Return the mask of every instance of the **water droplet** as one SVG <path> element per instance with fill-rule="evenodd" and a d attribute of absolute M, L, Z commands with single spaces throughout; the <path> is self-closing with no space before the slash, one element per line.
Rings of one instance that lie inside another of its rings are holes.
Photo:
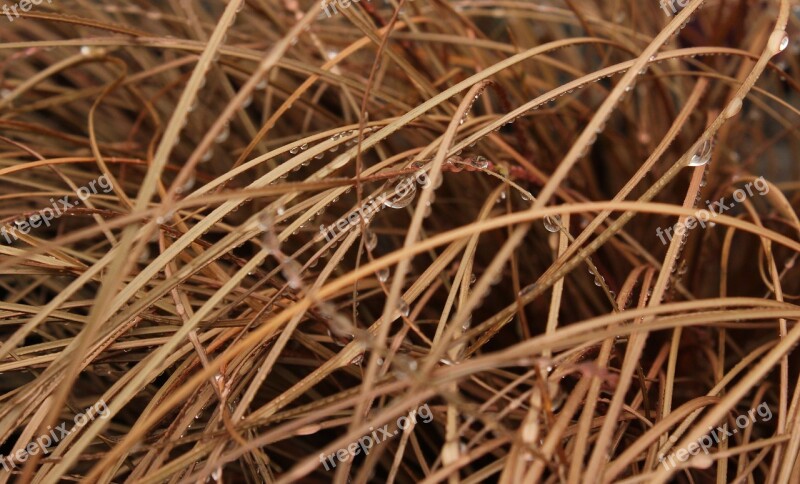
<path fill-rule="evenodd" d="M 410 313 L 410 308 L 408 304 L 405 300 L 401 298 L 398 303 L 398 308 L 400 312 L 403 317 L 408 317 Z"/>
<path fill-rule="evenodd" d="M 215 141 L 217 143 L 222 143 L 226 141 L 229 137 L 230 133 L 230 127 L 228 123 L 226 123 L 221 132 L 216 136 Z"/>
<path fill-rule="evenodd" d="M 294 154 L 298 153 L 299 149 L 299 147 L 294 147 L 290 149 L 290 154 Z"/>
<path fill-rule="evenodd" d="M 281 205 L 276 208 L 276 214 L 279 216 L 283 215 L 285 212 L 285 207 Z"/>
<path fill-rule="evenodd" d="M 406 179 L 395 188 L 395 193 L 399 197 L 392 199 L 391 197 L 386 199 L 383 205 L 389 208 L 399 209 L 407 207 L 415 198 L 416 194 L 416 187 L 414 183 L 408 179 Z M 403 189 L 399 187 L 404 183 L 406 188 L 405 193 L 399 193 L 403 191 Z"/>
<path fill-rule="evenodd" d="M 300 146 L 300 150 L 306 150 L 308 148 L 308 144 L 306 143 L 304 143 L 304 144 Z"/>
<path fill-rule="evenodd" d="M 536 283 L 532 283 L 522 288 L 519 292 L 519 296 L 521 297 L 532 292 L 536 286 Z"/>
<path fill-rule="evenodd" d="M 599 287 L 602 286 L 603 281 L 604 283 L 604 278 L 601 276 L 595 276 L 594 280 L 594 284 Z"/>
<path fill-rule="evenodd" d="M 553 233 L 558 232 L 560 227 L 560 221 L 558 216 L 547 216 L 543 218 L 543 224 L 546 230 Z"/>
<path fill-rule="evenodd" d="M 789 38 L 784 30 L 775 30 L 771 35 L 768 41 L 768 46 L 771 52 L 775 55 L 783 51 L 788 47 L 789 43 Z"/>
<path fill-rule="evenodd" d="M 182 186 L 178 188 L 177 193 L 185 193 L 192 189 L 195 184 L 196 180 L 196 173 L 193 169 L 189 176 Z"/>
<path fill-rule="evenodd" d="M 470 279 L 470 284 L 475 284 L 477 278 L 476 274 L 472 273 Z"/>
<path fill-rule="evenodd" d="M 732 118 L 738 114 L 741 110 L 742 106 L 742 102 L 741 98 L 733 98 L 725 111 L 725 115 L 726 119 Z"/>
<path fill-rule="evenodd" d="M 708 138 L 703 144 L 699 150 L 693 155 L 688 165 L 689 166 L 702 166 L 707 164 L 711 158 L 712 151 L 713 147 L 713 140 Z"/>
<path fill-rule="evenodd" d="M 523 193 L 522 191 L 520 195 L 523 201 L 529 201 L 531 200 L 529 196 L 524 192 Z"/>
<path fill-rule="evenodd" d="M 378 242 L 378 238 L 376 234 L 368 228 L 366 228 L 364 234 L 365 242 L 365 246 L 370 252 L 376 248 Z"/>
<path fill-rule="evenodd" d="M 282 274 L 289 284 L 292 289 L 297 289 L 301 287 L 302 283 L 301 277 L 300 275 L 302 268 L 299 263 L 292 259 L 286 261 L 282 268 Z M 296 234 L 297 230 L 293 233 Z"/>
<path fill-rule="evenodd" d="M 464 322 L 462 325 L 462 331 L 466 332 L 467 331 L 470 329 L 472 321 L 472 316 L 470 315 Z"/>
<path fill-rule="evenodd" d="M 390 273 L 390 272 L 389 268 L 385 267 L 380 269 L 375 273 L 377 277 L 380 282 L 384 283 L 388 280 Z"/>
<path fill-rule="evenodd" d="M 487 169 L 489 165 L 489 164 L 488 160 L 484 157 L 482 156 L 478 156 L 473 159 L 472 165 L 479 169 Z"/>

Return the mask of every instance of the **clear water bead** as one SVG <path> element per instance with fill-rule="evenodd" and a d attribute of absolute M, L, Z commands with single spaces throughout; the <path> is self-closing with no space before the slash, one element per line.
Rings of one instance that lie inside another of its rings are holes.
<path fill-rule="evenodd" d="M 400 209 L 407 207 L 414 199 L 416 195 L 416 185 L 412 182 L 407 182 L 407 190 L 405 194 L 399 194 L 396 189 L 394 193 L 398 193 L 399 197 L 392 199 L 391 197 L 386 199 L 383 205 L 389 208 Z M 405 181 L 400 183 L 406 183 Z"/>
<path fill-rule="evenodd" d="M 543 224 L 546 230 L 553 233 L 558 232 L 560 227 L 560 221 L 558 216 L 546 216 L 543 220 Z"/>
<path fill-rule="evenodd" d="M 787 32 L 783 32 L 779 35 L 781 35 L 780 40 L 778 44 L 778 52 L 783 52 L 788 46 L 789 48 L 789 36 L 785 34 Z"/>
<path fill-rule="evenodd" d="M 532 292 L 535 288 L 536 287 L 536 283 L 532 283 L 522 288 L 519 292 L 519 296 L 521 297 Z"/>
<path fill-rule="evenodd" d="M 364 240 L 365 246 L 370 252 L 376 248 L 378 242 L 378 238 L 376 234 L 368 228 L 364 231 L 365 242 Z"/>
<path fill-rule="evenodd" d="M 383 283 L 384 283 L 388 280 L 390 273 L 390 272 L 389 268 L 384 267 L 376 271 L 376 275 L 379 281 Z"/>
<path fill-rule="evenodd" d="M 230 133 L 230 128 L 229 124 L 225 124 L 225 125 L 222 131 L 216 136 L 215 141 L 217 144 L 222 143 L 226 141 L 229 137 Z"/>
<path fill-rule="evenodd" d="M 475 167 L 480 169 L 484 169 L 488 168 L 489 164 L 488 160 L 485 157 L 481 156 L 476 156 L 472 163 Z"/>
<path fill-rule="evenodd" d="M 710 161 L 712 152 L 713 144 L 713 140 L 708 138 L 703 144 L 699 150 L 693 155 L 688 165 L 696 167 L 706 165 Z"/>
<path fill-rule="evenodd" d="M 410 313 L 410 308 L 407 302 L 401 298 L 398 303 L 398 308 L 400 312 L 403 317 L 408 317 Z"/>

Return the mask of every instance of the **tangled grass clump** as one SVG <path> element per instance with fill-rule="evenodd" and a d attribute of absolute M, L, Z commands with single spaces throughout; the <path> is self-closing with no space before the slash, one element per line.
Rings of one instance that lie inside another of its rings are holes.
<path fill-rule="evenodd" d="M 0 482 L 410 482 L 658 482 L 799 482 L 800 474 L 799 306 L 800 153 L 800 5 L 787 1 L 691 0 L 669 17 L 656 1 L 353 0 L 327 16 L 318 2 L 287 0 L 126 2 L 72 0 L 24 1 L 0 18 L 0 127 Z"/>

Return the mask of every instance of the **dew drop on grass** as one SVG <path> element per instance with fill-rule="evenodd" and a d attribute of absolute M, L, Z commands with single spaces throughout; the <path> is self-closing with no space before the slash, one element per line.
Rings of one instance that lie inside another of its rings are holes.
<path fill-rule="evenodd" d="M 787 34 L 784 30 L 775 30 L 771 35 L 768 41 L 768 47 L 774 56 L 787 48 L 789 44 L 789 38 Z"/>
<path fill-rule="evenodd" d="M 196 172 L 197 171 L 193 170 L 182 186 L 178 189 L 178 193 L 185 193 L 189 191 L 194 187 L 196 180 Z"/>
<path fill-rule="evenodd" d="M 398 308 L 400 312 L 403 317 L 408 317 L 410 313 L 410 308 L 408 304 L 404 299 L 400 298 L 400 299 L 398 303 Z"/>
<path fill-rule="evenodd" d="M 699 150 L 692 156 L 687 166 L 701 166 L 705 165 L 710 161 L 712 152 L 713 144 L 713 139 L 707 139 L 703 144 Z"/>
<path fill-rule="evenodd" d="M 473 159 L 472 165 L 479 169 L 487 169 L 489 165 L 489 164 L 488 160 L 484 157 L 482 156 L 478 156 Z"/>
<path fill-rule="evenodd" d="M 370 252 L 376 248 L 378 242 L 378 238 L 376 234 L 368 228 L 364 231 L 365 242 L 365 246 Z"/>
<path fill-rule="evenodd" d="M 726 119 L 732 118 L 738 114 L 741 110 L 742 106 L 742 102 L 741 98 L 733 98 L 725 111 L 725 115 Z"/>
<path fill-rule="evenodd" d="M 229 124 L 225 124 L 225 125 L 223 129 L 216 137 L 214 141 L 217 143 L 222 143 L 226 141 L 229 137 L 230 133 L 230 128 Z"/>
<path fill-rule="evenodd" d="M 414 199 L 416 195 L 416 186 L 412 183 L 408 185 L 407 192 L 403 195 L 401 195 L 394 199 L 389 198 L 384 201 L 384 206 L 389 208 L 400 209 L 407 207 Z"/>
<path fill-rule="evenodd" d="M 342 347 L 346 346 L 346 343 L 343 342 L 341 338 L 335 336 L 331 329 L 327 329 L 327 334 L 336 345 Z"/>
<path fill-rule="evenodd" d="M 376 275 L 379 281 L 383 283 L 384 283 L 388 280 L 390 273 L 390 272 L 389 268 L 385 267 L 376 271 Z"/>
<path fill-rule="evenodd" d="M 290 154 L 294 154 L 298 153 L 298 152 L 300 148 L 298 147 L 294 147 L 290 149 Z"/>
<path fill-rule="evenodd" d="M 543 224 L 546 230 L 550 232 L 554 233 L 559 231 L 560 223 L 558 216 L 546 216 L 543 220 Z"/>

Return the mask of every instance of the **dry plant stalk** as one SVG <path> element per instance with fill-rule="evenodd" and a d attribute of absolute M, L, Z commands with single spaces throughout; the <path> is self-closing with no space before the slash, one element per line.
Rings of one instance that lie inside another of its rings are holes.
<path fill-rule="evenodd" d="M 162 1 L 23 0 L 0 7 L 0 435 L 0 482 L 362 482 L 800 483 L 799 297 L 800 117 L 800 3 L 680 0 L 511 0 Z"/>

